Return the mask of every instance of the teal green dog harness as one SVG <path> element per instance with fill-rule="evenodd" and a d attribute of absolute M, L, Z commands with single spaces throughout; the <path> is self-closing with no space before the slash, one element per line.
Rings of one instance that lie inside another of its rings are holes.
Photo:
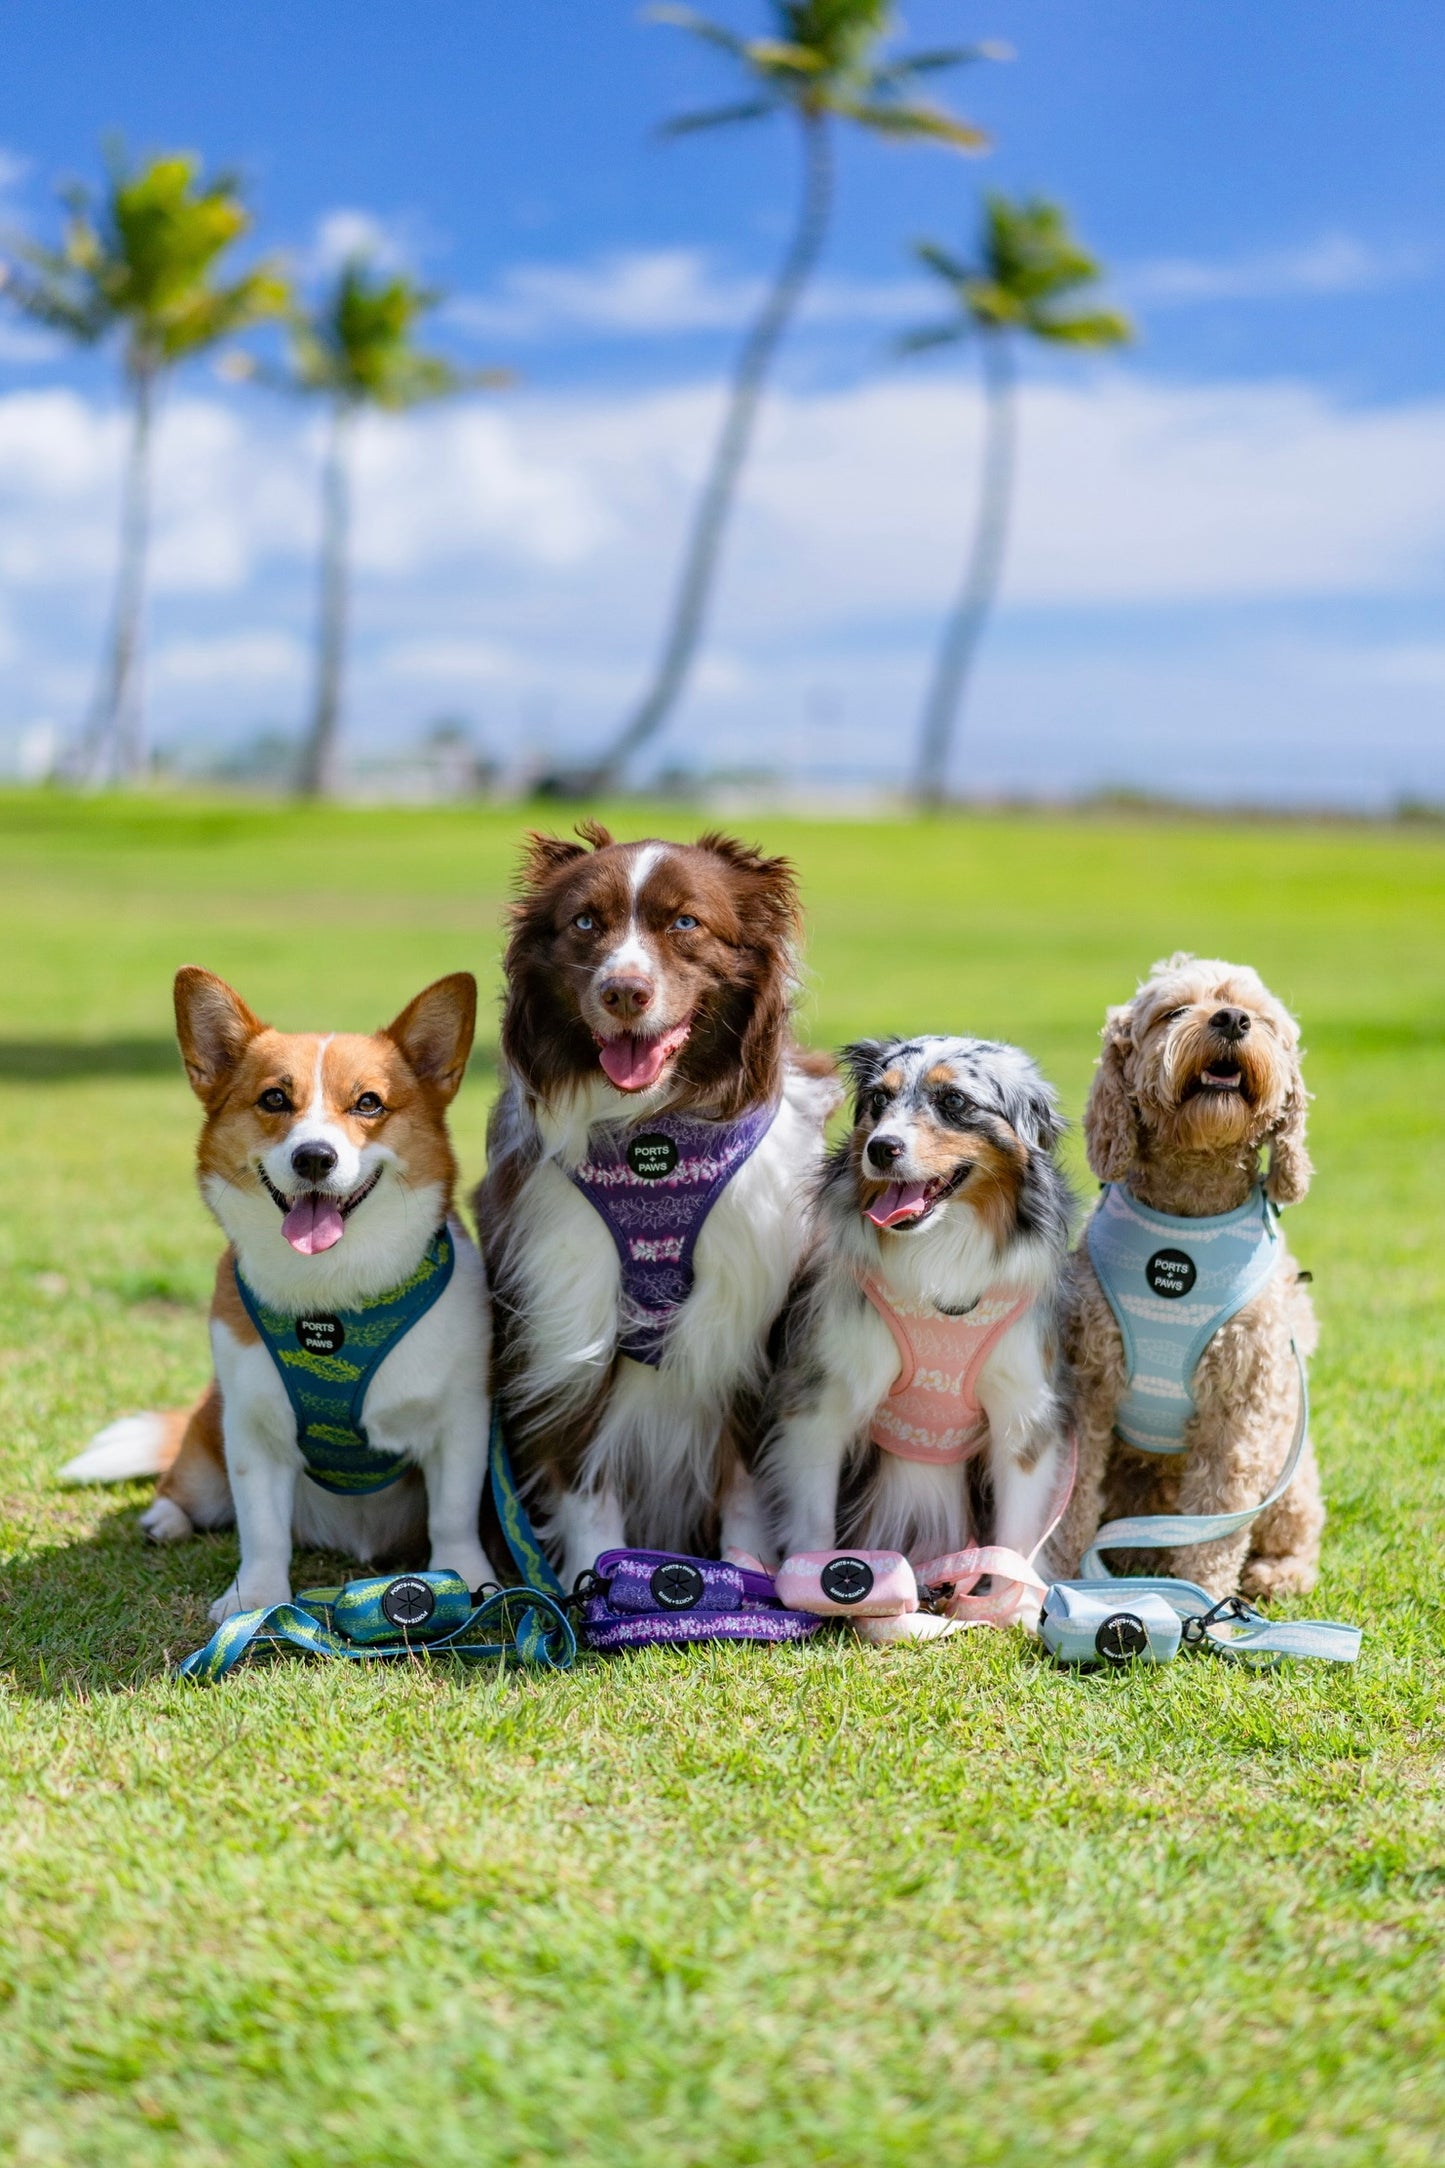
<path fill-rule="evenodd" d="M 369 1443 L 361 1414 L 367 1389 L 382 1361 L 446 1290 L 455 1265 L 455 1244 L 445 1225 L 434 1234 L 418 1267 L 400 1285 L 360 1309 L 286 1315 L 265 1305 L 236 1270 L 236 1283 L 244 1306 L 273 1359 L 296 1417 L 297 1443 L 309 1477 L 321 1489 L 346 1497 L 383 1491 L 399 1479 L 409 1464 L 401 1454 L 377 1452 Z"/>
<path fill-rule="evenodd" d="M 1275 1210 L 1258 1187 L 1235 1212 L 1195 1220 L 1162 1214 L 1140 1205 L 1123 1186 L 1109 1185 L 1088 1224 L 1086 1240 L 1092 1265 L 1118 1324 L 1124 1344 L 1128 1380 L 1114 1420 L 1118 1435 L 1127 1443 L 1150 1454 L 1185 1451 L 1184 1429 L 1195 1411 L 1191 1380 L 1205 1348 L 1221 1327 L 1259 1293 L 1272 1277 L 1282 1253 Z"/>

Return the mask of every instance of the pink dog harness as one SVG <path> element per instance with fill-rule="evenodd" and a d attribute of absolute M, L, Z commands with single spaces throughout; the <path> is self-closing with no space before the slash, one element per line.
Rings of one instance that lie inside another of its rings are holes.
<path fill-rule="evenodd" d="M 901 1370 L 886 1399 L 875 1412 L 870 1432 L 872 1443 L 902 1459 L 935 1465 L 953 1465 L 966 1460 L 982 1449 L 987 1433 L 986 1419 L 976 1397 L 976 1380 L 985 1360 L 1004 1332 L 1031 1307 L 1033 1298 L 989 1289 L 966 1311 L 955 1315 L 927 1306 L 891 1303 L 874 1280 L 861 1282 L 863 1293 L 888 1326 L 900 1352 Z"/>

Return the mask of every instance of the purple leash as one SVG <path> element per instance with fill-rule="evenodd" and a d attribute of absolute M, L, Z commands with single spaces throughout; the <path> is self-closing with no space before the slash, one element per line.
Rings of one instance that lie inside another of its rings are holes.
<path fill-rule="evenodd" d="M 772 1576 L 731 1564 L 660 1551 L 618 1549 L 602 1553 L 596 1561 L 589 1585 L 578 1584 L 583 1601 L 581 1633 L 586 1645 L 596 1650 L 717 1640 L 783 1641 L 806 1638 L 825 1622 L 819 1617 L 786 1609 L 779 1603 Z"/>

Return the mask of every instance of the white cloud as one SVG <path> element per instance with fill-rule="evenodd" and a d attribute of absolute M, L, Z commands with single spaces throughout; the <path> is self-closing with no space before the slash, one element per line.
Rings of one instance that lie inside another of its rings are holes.
<path fill-rule="evenodd" d="M 536 665 L 516 650 L 495 641 L 451 638 L 401 641 L 381 651 L 376 660 L 377 668 L 398 679 L 426 682 L 439 680 L 454 685 L 517 684 L 535 679 Z"/>
<path fill-rule="evenodd" d="M 1272 648 L 1235 665 L 1161 612 L 1244 604 L 1250 612 L 1437 593 L 1445 556 L 1445 399 L 1360 408 L 1298 383 L 1181 386 L 1118 370 L 1027 387 L 1022 400 L 1020 478 L 1000 624 L 987 649 L 975 710 L 1026 766 L 1045 739 L 1072 744 L 1095 778 L 1167 769 L 1176 708 L 1205 769 L 1249 717 L 1244 749 L 1287 775 L 1306 718 L 1370 714 L 1369 752 L 1423 790 L 1419 735 L 1445 672 L 1438 644 Z M 642 394 L 516 394 L 458 402 L 369 425 L 358 444 L 354 699 L 358 728 L 393 729 L 449 706 L 559 744 L 582 742 L 620 717 L 654 655 L 723 395 L 715 381 Z M 897 372 L 844 390 L 781 392 L 769 403 L 727 551 L 704 656 L 672 742 L 705 744 L 708 758 L 887 763 L 906 743 L 939 617 L 958 580 L 976 502 L 981 401 L 966 369 Z M 154 686 L 159 723 L 192 718 L 200 690 L 213 727 L 243 727 L 302 682 L 312 613 L 319 444 L 316 417 L 239 392 L 180 398 L 164 412 L 157 477 Z M 11 598 L 0 729 L 81 712 L 111 576 L 125 414 L 58 390 L 0 396 L 0 576 Z M 1216 752 L 1204 755 L 1210 702 L 1221 714 Z M 995 782 L 1015 774 L 995 749 Z"/>
<path fill-rule="evenodd" d="M 1433 252 L 1411 247 L 1373 247 L 1348 234 L 1335 232 L 1300 247 L 1216 261 L 1166 259 L 1122 269 L 1118 280 L 1130 297 L 1160 307 L 1230 300 L 1271 300 L 1300 295 L 1333 295 L 1366 292 L 1427 278 L 1437 266 Z"/>
<path fill-rule="evenodd" d="M 292 684 L 304 671 L 308 660 L 301 642 L 285 634 L 261 630 L 215 638 L 173 640 L 160 647 L 150 667 L 157 684 L 187 686 Z"/>
<path fill-rule="evenodd" d="M 337 207 L 318 220 L 308 259 L 308 267 L 322 274 L 333 273 L 353 258 L 362 258 L 387 268 L 394 268 L 406 259 L 407 253 L 403 240 L 392 226 L 373 214 L 356 208 Z"/>
<path fill-rule="evenodd" d="M 554 263 L 514 266 L 506 272 L 495 295 L 455 297 L 446 307 L 449 319 L 468 331 L 486 336 L 528 339 L 574 336 L 651 337 L 739 328 L 758 309 L 767 281 L 722 273 L 704 250 L 682 249 L 613 251 L 583 264 Z M 924 280 L 867 281 L 822 277 L 811 285 L 800 312 L 804 323 L 898 324 L 936 304 Z"/>
<path fill-rule="evenodd" d="M 1417 642 L 1392 644 L 1361 650 L 1348 660 L 1355 674 L 1380 684 L 1445 691 L 1445 643 Z"/>

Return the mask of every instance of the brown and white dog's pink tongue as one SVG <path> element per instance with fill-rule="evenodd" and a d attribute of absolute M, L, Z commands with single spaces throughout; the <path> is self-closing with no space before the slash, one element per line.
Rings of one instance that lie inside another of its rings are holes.
<path fill-rule="evenodd" d="M 297 1252 L 309 1256 L 325 1251 L 341 1240 L 346 1228 L 339 1201 L 318 1192 L 304 1192 L 295 1200 L 283 1219 L 282 1230 L 284 1237 Z"/>
<path fill-rule="evenodd" d="M 876 1225 L 884 1229 L 916 1219 L 925 1208 L 927 1183 L 921 1182 L 890 1182 L 866 1209 L 866 1216 Z"/>
<path fill-rule="evenodd" d="M 671 1056 L 685 1042 L 689 1027 L 685 1024 L 670 1032 L 651 1037 L 633 1034 L 622 1034 L 599 1042 L 599 1061 L 610 1082 L 619 1090 L 633 1092 L 647 1089 L 656 1083 Z"/>

